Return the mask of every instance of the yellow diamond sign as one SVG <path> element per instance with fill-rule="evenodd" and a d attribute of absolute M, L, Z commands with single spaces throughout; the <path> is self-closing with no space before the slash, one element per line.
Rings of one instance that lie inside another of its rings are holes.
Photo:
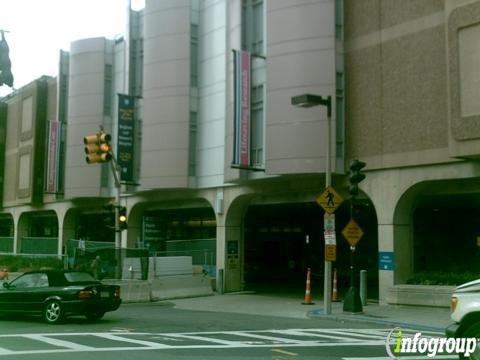
<path fill-rule="evenodd" d="M 356 222 L 352 219 L 351 219 L 342 231 L 342 234 L 349 243 L 351 246 L 355 247 L 358 242 L 362 237 L 364 234 L 363 230 L 362 230 Z"/>
<path fill-rule="evenodd" d="M 318 196 L 316 200 L 319 205 L 324 209 L 326 213 L 330 214 L 334 213 L 334 212 L 342 202 L 343 198 L 335 191 L 333 187 L 329 186 L 325 190 L 320 196 Z"/>

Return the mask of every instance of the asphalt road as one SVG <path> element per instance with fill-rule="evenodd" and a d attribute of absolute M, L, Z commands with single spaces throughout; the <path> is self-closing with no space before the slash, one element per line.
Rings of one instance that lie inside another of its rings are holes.
<path fill-rule="evenodd" d="M 386 337 L 391 328 L 362 323 L 344 323 L 322 319 L 301 319 L 241 314 L 192 311 L 175 309 L 172 302 L 141 304 L 124 304 L 118 311 L 106 314 L 105 318 L 97 322 L 90 322 L 83 318 L 69 318 L 66 323 L 59 325 L 46 325 L 38 318 L 27 317 L 19 318 L 0 318 L 0 360 L 19 359 L 37 360 L 116 359 L 254 359 L 336 359 L 357 360 L 373 358 L 388 359 L 385 347 Z"/>

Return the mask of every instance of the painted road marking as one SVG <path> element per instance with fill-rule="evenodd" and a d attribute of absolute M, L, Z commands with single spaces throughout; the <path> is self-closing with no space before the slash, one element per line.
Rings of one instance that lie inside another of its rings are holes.
<path fill-rule="evenodd" d="M 279 352 L 288 353 L 288 351 L 276 348 L 315 347 L 352 346 L 385 346 L 386 336 L 380 336 L 379 331 L 385 331 L 378 329 L 287 329 L 283 330 L 273 329 L 271 330 L 199 332 L 177 333 L 118 332 L 120 331 L 100 332 L 29 334 L 10 334 L 0 335 L 0 358 L 4 355 L 27 355 L 55 353 L 121 351 L 192 349 L 221 349 L 244 348 L 275 348 Z M 9 349 L 1 341 L 6 338 L 19 338 L 19 343 L 30 340 L 34 340 L 33 344 L 29 344 L 29 350 L 15 350 Z M 50 345 L 51 349 L 45 349 L 45 345 L 41 348 L 35 349 L 35 341 Z M 101 338 L 110 340 L 109 346 L 102 346 Z M 347 360 L 357 360 L 355 357 Z M 325 333 L 336 334 L 331 336 Z M 375 360 L 382 360 L 385 358 L 379 358 Z M 278 338 L 275 334 L 282 335 Z M 90 346 L 90 342 L 96 344 Z"/>
<path fill-rule="evenodd" d="M 296 342 L 298 341 L 296 340 L 289 339 L 285 338 L 280 338 L 269 336 L 258 334 L 243 332 L 238 331 L 240 332 L 229 332 L 229 334 L 246 337 L 249 337 L 263 340 L 267 340 L 273 342 L 274 344 L 283 343 L 289 343 Z M 297 342 L 301 342 L 302 341 L 299 341 Z"/>
<path fill-rule="evenodd" d="M 345 357 L 341 359 L 345 360 L 391 360 L 391 358 L 387 356 L 388 357 Z M 425 355 L 419 356 L 411 356 L 405 355 L 407 356 L 403 356 L 399 357 L 399 359 L 410 360 L 419 360 L 432 359 Z M 435 359 L 453 359 L 457 360 L 459 356 L 449 355 L 435 355 Z"/>
<path fill-rule="evenodd" d="M 272 352 L 276 352 L 287 355 L 292 356 L 298 356 L 299 354 L 279 349 L 271 349 Z"/>
<path fill-rule="evenodd" d="M 32 334 L 28 334 L 26 335 L 22 335 L 22 337 L 42 342 L 58 347 L 62 347 L 78 351 L 93 350 L 94 348 L 92 347 L 83 345 L 68 341 L 52 338 L 47 335 Z"/>
<path fill-rule="evenodd" d="M 116 334 L 115 334 L 96 333 L 95 336 L 111 340 L 136 344 L 141 345 L 148 347 L 163 348 L 169 348 L 170 346 L 156 342 L 140 340 L 128 338 L 124 336 L 120 336 Z"/>

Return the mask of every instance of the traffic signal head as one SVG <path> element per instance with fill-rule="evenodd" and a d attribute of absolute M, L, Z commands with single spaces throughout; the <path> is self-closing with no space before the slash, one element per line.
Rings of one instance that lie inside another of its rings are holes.
<path fill-rule="evenodd" d="M 124 230 L 127 229 L 128 225 L 127 220 L 127 211 L 125 207 L 120 207 L 119 210 L 118 220 L 119 224 L 119 228 L 120 230 Z"/>
<path fill-rule="evenodd" d="M 84 137 L 85 151 L 86 155 L 86 160 L 87 164 L 109 162 L 112 158 L 111 150 L 111 146 L 109 143 L 111 139 L 110 135 L 102 131 L 98 133 Z"/>
<path fill-rule="evenodd" d="M 349 193 L 353 196 L 357 196 L 359 191 L 358 187 L 358 183 L 359 183 L 365 179 L 366 175 L 361 172 L 361 171 L 366 165 L 366 163 L 355 159 L 351 162 L 350 166 L 350 170 L 349 181 L 350 182 Z"/>

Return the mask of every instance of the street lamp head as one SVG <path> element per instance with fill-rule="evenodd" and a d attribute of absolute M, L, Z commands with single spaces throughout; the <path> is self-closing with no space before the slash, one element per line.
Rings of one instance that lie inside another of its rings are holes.
<path fill-rule="evenodd" d="M 293 96 L 291 99 L 291 104 L 295 106 L 300 107 L 307 108 L 322 105 L 325 100 L 320 96 L 311 94 L 301 94 L 303 95 Z"/>
<path fill-rule="evenodd" d="M 328 111 L 328 115 L 331 116 L 331 96 L 324 98 L 322 96 L 311 94 L 304 94 L 300 95 L 291 97 L 291 104 L 295 106 L 304 108 L 308 108 L 320 105 L 326 106 Z"/>

